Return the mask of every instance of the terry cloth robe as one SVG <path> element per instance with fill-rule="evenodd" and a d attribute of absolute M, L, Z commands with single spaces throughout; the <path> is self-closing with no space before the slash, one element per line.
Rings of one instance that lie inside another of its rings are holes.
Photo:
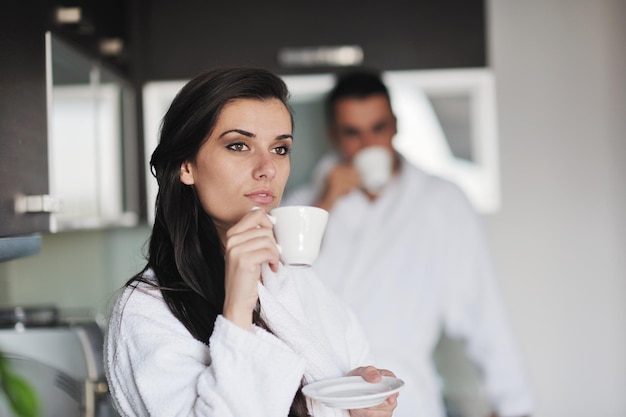
<path fill-rule="evenodd" d="M 295 269 L 281 266 L 277 275 L 267 267 L 263 268 L 264 285 L 259 285 L 261 312 L 275 335 L 253 325 L 252 332 L 241 329 L 220 315 L 216 319 L 215 328 L 208 345 L 193 338 L 184 326 L 172 315 L 158 290 L 145 283 L 126 288 L 117 298 L 111 314 L 105 340 L 105 369 L 115 407 L 122 417 L 175 417 L 180 416 L 229 417 L 286 417 L 300 383 L 341 376 L 357 367 L 372 364 L 368 345 L 363 332 L 353 313 L 319 280 L 311 268 Z M 307 400 L 312 416 L 348 416 L 348 411 L 329 408 L 315 401 Z"/>
<path fill-rule="evenodd" d="M 501 416 L 518 416 L 531 414 L 533 402 L 525 374 L 525 370 L 508 324 L 500 297 L 486 239 L 478 217 L 465 196 L 457 186 L 443 179 L 428 175 L 402 158 L 400 171 L 372 203 L 360 190 L 355 190 L 340 199 L 331 210 L 320 254 L 313 267 L 324 281 L 350 304 L 368 334 L 371 348 L 379 367 L 389 369 L 406 382 L 393 417 L 441 417 L 445 415 L 441 394 L 440 381 L 433 362 L 432 355 L 443 328 L 450 337 L 465 339 L 467 355 L 480 369 L 492 408 Z M 311 184 L 286 197 L 282 205 L 313 204 L 322 189 L 325 176 L 336 161 L 332 155 L 321 161 Z"/>

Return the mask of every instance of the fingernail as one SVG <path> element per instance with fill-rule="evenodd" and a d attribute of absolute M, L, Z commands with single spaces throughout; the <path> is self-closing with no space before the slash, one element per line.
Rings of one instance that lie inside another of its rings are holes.
<path fill-rule="evenodd" d="M 267 215 L 268 218 L 272 224 L 276 224 L 276 220 L 275 216 L 268 214 Z"/>
<path fill-rule="evenodd" d="M 282 255 L 282 247 L 278 244 L 276 244 L 276 247 L 280 255 L 281 253 Z"/>
<path fill-rule="evenodd" d="M 253 206 L 250 211 L 260 210 L 260 207 L 258 206 Z"/>

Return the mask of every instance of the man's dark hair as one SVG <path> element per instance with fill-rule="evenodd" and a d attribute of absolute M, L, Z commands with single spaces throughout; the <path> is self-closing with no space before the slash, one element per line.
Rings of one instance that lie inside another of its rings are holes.
<path fill-rule="evenodd" d="M 338 75 L 336 84 L 326 97 L 325 104 L 325 110 L 328 126 L 332 126 L 335 122 L 334 109 L 335 105 L 340 99 L 351 98 L 363 99 L 375 95 L 381 94 L 390 99 L 388 90 L 382 79 L 381 72 L 369 69 L 359 69 L 343 73 Z"/>

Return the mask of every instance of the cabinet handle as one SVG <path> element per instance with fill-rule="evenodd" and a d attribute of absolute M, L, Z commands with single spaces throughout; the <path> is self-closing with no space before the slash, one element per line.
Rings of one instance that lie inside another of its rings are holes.
<path fill-rule="evenodd" d="M 278 51 L 278 61 L 281 66 L 286 67 L 309 67 L 332 66 L 354 66 L 362 64 L 364 57 L 364 53 L 363 48 L 357 45 L 342 45 L 338 46 L 297 47 L 289 47 L 283 48 Z"/>
<path fill-rule="evenodd" d="M 15 198 L 15 213 L 51 213 L 60 211 L 61 201 L 58 197 L 43 194 L 45 195 L 20 195 Z"/>

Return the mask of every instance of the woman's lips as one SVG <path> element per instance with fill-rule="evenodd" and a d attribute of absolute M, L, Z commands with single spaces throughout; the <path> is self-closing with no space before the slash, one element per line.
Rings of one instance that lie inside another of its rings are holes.
<path fill-rule="evenodd" d="M 253 193 L 247 194 L 247 197 L 251 199 L 253 201 L 258 204 L 269 204 L 273 202 L 274 200 L 274 195 L 270 192 L 255 192 Z"/>

